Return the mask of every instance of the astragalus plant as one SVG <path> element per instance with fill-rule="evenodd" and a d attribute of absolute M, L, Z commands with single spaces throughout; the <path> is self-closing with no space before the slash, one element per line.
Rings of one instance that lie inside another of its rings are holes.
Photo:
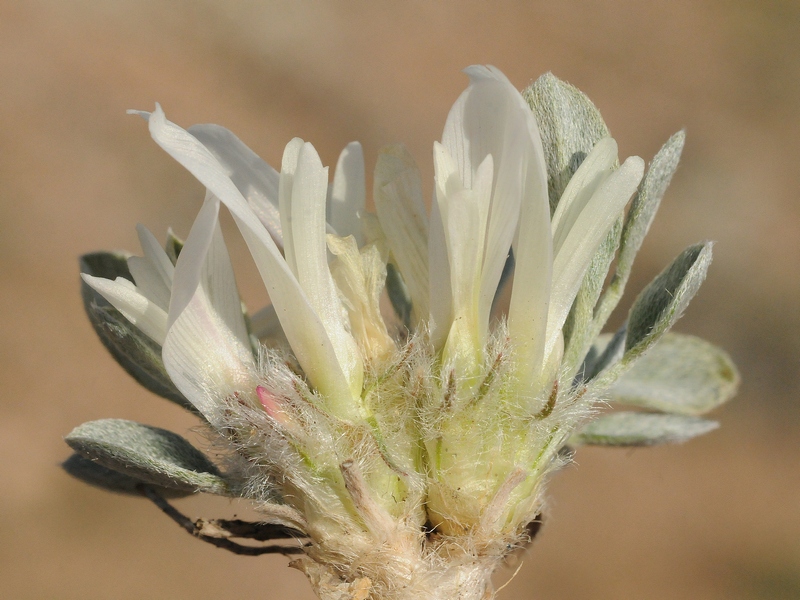
<path fill-rule="evenodd" d="M 494 597 L 490 576 L 504 556 L 527 541 L 543 510 L 545 481 L 581 444 L 640 445 L 682 441 L 717 426 L 698 416 L 730 398 L 739 379 L 727 355 L 697 338 L 667 333 L 703 281 L 712 256 L 710 242 L 686 248 L 635 300 L 623 328 L 610 335 L 600 333 L 628 281 L 632 263 L 679 161 L 684 133 L 672 136 L 646 169 L 642 158 L 618 159 L 617 145 L 594 106 L 576 89 L 547 74 L 520 94 L 497 68 L 477 66 L 466 69 L 471 81 L 448 114 L 441 141 L 433 144 L 435 183 L 429 211 L 416 163 L 401 144 L 384 148 L 377 157 L 372 197 L 377 214 L 366 213 L 365 166 L 360 144 L 352 143 L 341 153 L 332 182 L 313 145 L 297 138 L 287 144 L 279 172 L 267 165 L 226 128 L 199 124 L 186 130 L 167 120 L 161 108 L 144 114 L 153 139 L 207 188 L 205 200 L 185 243 L 169 233 L 165 250 L 144 227 L 138 228 L 144 256 L 94 253 L 82 257 L 85 305 L 95 328 L 112 355 L 146 388 L 194 411 L 207 429 L 209 458 L 173 432 L 118 419 L 81 424 L 65 439 L 77 453 L 65 465 L 76 476 L 109 489 L 147 495 L 198 537 L 242 553 L 282 552 L 302 555 L 295 561 L 322 599 L 477 599 Z M 267 288 L 273 305 L 252 315 L 243 308 L 218 220 L 221 204 L 232 214 Z M 251 499 L 264 522 L 188 521 L 163 499 L 200 492 Z M 264 546 L 232 542 L 235 537 L 286 542 Z M 605 410 L 613 403 L 635 406 L 636 410 Z"/>

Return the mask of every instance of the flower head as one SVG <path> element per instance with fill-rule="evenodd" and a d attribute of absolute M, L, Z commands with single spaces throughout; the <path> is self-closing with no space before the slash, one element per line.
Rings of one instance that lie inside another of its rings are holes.
<path fill-rule="evenodd" d="M 229 454 L 227 476 L 241 495 L 290 507 L 294 525 L 312 540 L 307 553 L 346 582 L 362 576 L 387 593 L 401 582 L 407 598 L 437 585 L 458 594 L 460 578 L 446 564 L 458 553 L 462 563 L 490 569 L 541 510 L 544 476 L 561 462 L 561 452 L 607 388 L 674 322 L 704 276 L 711 248 L 703 246 L 677 260 L 647 298 L 634 306 L 628 327 L 613 338 L 594 341 L 627 280 L 627 271 L 663 191 L 655 192 L 638 156 L 619 162 L 617 145 L 581 93 L 547 75 L 525 99 L 496 67 L 473 66 L 466 70 L 471 82 L 452 107 L 440 142 L 434 142 L 435 191 L 428 212 L 416 163 L 402 146 L 384 147 L 376 161 L 373 195 L 377 216 L 367 214 L 363 155 L 357 142 L 346 147 L 339 160 L 332 183 L 313 145 L 298 138 L 287 143 L 279 174 L 224 128 L 203 124 L 186 130 L 167 120 L 160 107 L 145 116 L 153 139 L 207 188 L 206 200 L 178 257 L 173 262 L 144 227 L 139 229 L 144 256 L 127 258 L 131 278 L 106 279 L 85 274 L 84 281 L 159 347 L 168 378 L 218 435 Z M 243 311 L 219 223 L 220 203 L 228 209 L 247 244 L 273 304 L 252 318 Z M 588 123 L 576 133 L 554 115 L 577 103 Z M 659 186 L 674 171 L 682 135 L 660 160 Z M 497 312 L 496 300 L 503 285 L 512 286 L 507 310 Z M 397 313 L 393 318 L 380 311 L 385 285 Z M 606 289 L 602 284 L 616 254 L 619 266 Z M 511 284 L 505 277 L 512 262 L 515 266 Z"/>

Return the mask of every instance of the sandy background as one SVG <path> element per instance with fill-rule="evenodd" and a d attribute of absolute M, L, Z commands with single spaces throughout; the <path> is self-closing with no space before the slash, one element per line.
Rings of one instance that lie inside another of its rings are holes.
<path fill-rule="evenodd" d="M 70 480 L 57 466 L 70 453 L 60 438 L 79 422 L 104 417 L 128 418 L 184 432 L 196 423 L 179 409 L 140 389 L 113 362 L 95 338 L 78 299 L 77 255 L 95 249 L 138 248 L 133 224 L 142 222 L 160 235 L 171 225 L 185 236 L 202 199 L 202 188 L 151 142 L 142 121 L 124 114 L 126 108 L 150 109 L 157 100 L 177 123 L 215 122 L 228 126 L 272 164 L 279 164 L 284 144 L 295 135 L 314 142 L 327 165 L 352 138 L 361 140 L 371 161 L 380 145 L 401 140 L 409 146 L 430 181 L 432 141 L 438 139 L 449 107 L 467 83 L 459 69 L 473 63 L 494 63 L 521 88 L 547 69 L 582 88 L 599 105 L 624 155 L 636 154 L 649 159 L 672 132 L 685 126 L 689 137 L 684 159 L 634 271 L 629 299 L 687 244 L 706 238 L 718 240 L 710 278 L 677 329 L 702 335 L 730 350 L 745 379 L 739 398 L 716 415 L 724 425 L 718 432 L 680 447 L 637 451 L 585 450 L 552 484 L 547 524 L 519 574 L 501 594 L 501 599 L 753 599 L 800 599 L 800 276 L 800 149 L 800 4 L 783 0 L 675 0 L 668 2 L 275 2 L 16 2 L 0 1 L 0 274 L 0 597 L 17 599 L 107 599 L 312 598 L 300 574 L 286 568 L 287 559 L 236 557 L 191 539 L 144 501 L 105 494 Z M 236 235 L 229 235 L 245 299 L 255 307 L 265 299 Z M 244 507 L 221 500 L 189 499 L 177 504 L 192 516 L 247 515 Z"/>

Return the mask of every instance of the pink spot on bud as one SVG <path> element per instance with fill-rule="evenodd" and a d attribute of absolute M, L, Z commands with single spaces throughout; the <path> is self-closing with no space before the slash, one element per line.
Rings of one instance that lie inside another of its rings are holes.
<path fill-rule="evenodd" d="M 266 388 L 262 386 L 257 386 L 256 391 L 262 406 L 267 414 L 275 421 L 282 424 L 287 424 L 288 420 L 287 416 L 280 406 L 279 399 L 276 395 Z"/>
<path fill-rule="evenodd" d="M 256 391 L 260 401 L 267 414 L 274 418 L 278 410 L 278 406 L 277 397 L 269 390 L 262 386 L 257 386 Z"/>

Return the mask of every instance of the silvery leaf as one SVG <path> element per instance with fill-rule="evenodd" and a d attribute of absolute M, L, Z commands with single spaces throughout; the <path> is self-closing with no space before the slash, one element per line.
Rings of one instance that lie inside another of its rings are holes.
<path fill-rule="evenodd" d="M 539 128 L 547 164 L 548 188 L 552 213 L 569 181 L 585 157 L 598 141 L 610 135 L 608 130 L 598 110 L 585 94 L 573 86 L 560 80 L 551 73 L 546 73 L 540 77 L 522 93 L 534 113 Z"/>
<path fill-rule="evenodd" d="M 86 283 L 82 281 L 81 290 L 85 310 L 95 331 L 106 348 L 120 365 L 139 383 L 148 390 L 173 402 L 196 414 L 197 411 L 176 388 L 166 373 L 161 356 L 161 347 L 144 334 Z M 118 276 L 133 281 L 127 265 L 125 254 L 108 252 L 97 252 L 82 256 L 80 260 L 81 272 L 113 280 Z"/>
<path fill-rule="evenodd" d="M 640 248 L 653 220 L 668 186 L 677 168 L 685 140 L 685 132 L 679 131 L 669 139 L 654 157 L 633 199 L 623 227 L 615 272 L 596 310 L 592 338 L 599 333 L 619 301 L 629 278 L 634 259 Z"/>
<path fill-rule="evenodd" d="M 630 412 L 616 412 L 599 417 L 570 438 L 568 445 L 632 446 L 649 446 L 670 443 L 680 443 L 709 432 L 719 427 L 717 422 L 689 416 Z"/>
<path fill-rule="evenodd" d="M 577 374 L 573 385 L 577 385 L 585 381 L 588 381 L 594 378 L 604 370 L 618 362 L 623 357 L 627 329 L 624 324 L 618 331 L 613 334 L 601 334 L 590 348 Z"/>
<path fill-rule="evenodd" d="M 60 466 L 70 475 L 90 485 L 112 492 L 133 495 L 141 495 L 140 485 L 148 485 L 154 488 L 161 496 L 169 498 L 183 497 L 192 494 L 188 491 L 182 491 L 171 488 L 167 488 L 155 485 L 105 467 L 75 452 Z"/>
<path fill-rule="evenodd" d="M 76 428 L 64 439 L 73 450 L 105 467 L 148 483 L 188 492 L 203 492 L 224 495 L 228 494 L 228 487 L 215 465 L 201 452 L 180 436 L 169 431 L 121 419 L 106 419 L 84 423 Z"/>
<path fill-rule="evenodd" d="M 701 415 L 712 410 L 727 401 L 735 394 L 739 381 L 737 369 L 728 355 L 715 346 L 697 337 L 673 333 L 668 333 L 611 386 L 608 392 L 611 401 L 676 414 Z"/>
<path fill-rule="evenodd" d="M 685 250 L 640 293 L 629 312 L 624 354 L 618 362 L 604 371 L 591 382 L 591 386 L 597 390 L 605 390 L 640 358 L 679 319 L 705 278 L 711 259 L 712 243 L 706 242 L 691 246 Z"/>
<path fill-rule="evenodd" d="M 635 301 L 629 313 L 626 343 L 626 354 L 632 351 L 642 351 L 651 345 L 678 320 L 705 278 L 712 256 L 712 244 L 707 242 L 691 246 L 685 250 L 660 274 L 645 288 Z"/>

